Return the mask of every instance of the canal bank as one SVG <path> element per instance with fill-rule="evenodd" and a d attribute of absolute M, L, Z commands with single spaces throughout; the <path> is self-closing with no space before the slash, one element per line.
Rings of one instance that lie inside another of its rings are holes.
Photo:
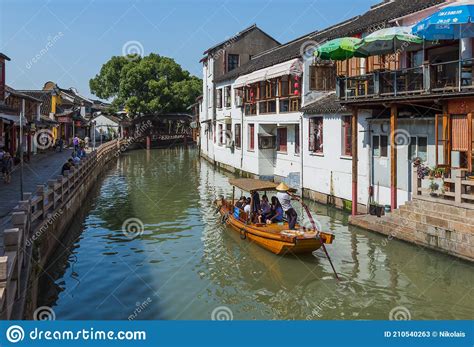
<path fill-rule="evenodd" d="M 47 185 L 38 185 L 36 191 L 32 193 L 24 193 L 23 199 L 12 212 L 10 228 L 4 230 L 3 234 L 5 254 L 0 258 L 0 267 L 1 313 L 3 319 L 30 319 L 37 306 L 38 284 L 38 279 L 49 265 L 48 261 L 51 255 L 61 244 L 60 240 L 70 225 L 79 207 L 83 204 L 89 190 L 112 159 L 116 159 L 122 152 L 121 147 L 123 140 L 116 140 L 102 145 L 84 159 L 55 179 L 48 180 Z"/>
<path fill-rule="evenodd" d="M 309 202 L 311 211 L 324 228 L 337 236 L 329 251 L 342 280 L 334 281 L 330 266 L 322 252 L 312 255 L 279 257 L 241 240 L 237 234 L 220 223 L 213 202 L 217 196 L 232 194 L 227 179 L 232 176 L 209 165 L 193 150 L 171 149 L 172 150 L 131 151 L 124 154 L 113 168 L 107 171 L 98 189 L 90 192 L 89 203 L 73 222 L 72 239 L 64 242 L 68 250 L 51 265 L 42 280 L 39 305 L 50 306 L 58 319 L 212 319 L 216 312 L 223 312 L 237 319 L 388 319 L 393 310 L 407 310 L 412 319 L 470 319 L 474 313 L 472 290 L 474 274 L 471 264 L 449 256 L 347 225 L 349 214 L 328 206 Z M 138 223 L 137 233 L 124 232 L 124 222 L 132 220 Z M 303 216 L 301 208 L 297 206 L 298 215 Z"/>

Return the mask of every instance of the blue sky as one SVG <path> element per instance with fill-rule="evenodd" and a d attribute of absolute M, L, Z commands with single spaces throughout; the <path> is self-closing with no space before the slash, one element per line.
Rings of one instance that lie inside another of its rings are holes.
<path fill-rule="evenodd" d="M 0 51 L 13 59 L 7 63 L 7 83 L 16 89 L 41 89 L 45 81 L 52 80 L 63 88 L 76 87 L 84 95 L 91 96 L 88 83 L 89 79 L 99 72 L 101 66 L 113 55 L 121 55 L 123 51 L 138 49 L 147 54 L 153 52 L 173 58 L 186 69 L 197 76 L 201 75 L 200 57 L 205 49 L 233 35 L 242 29 L 254 23 L 282 43 L 315 30 L 323 28 L 362 13 L 379 0 L 193 0 L 13 0 L 0 0 Z"/>

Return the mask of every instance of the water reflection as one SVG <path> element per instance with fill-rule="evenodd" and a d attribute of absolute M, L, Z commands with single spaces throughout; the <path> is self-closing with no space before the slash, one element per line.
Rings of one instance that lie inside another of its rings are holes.
<path fill-rule="evenodd" d="M 55 263 L 42 279 L 41 304 L 53 305 L 58 319 L 126 319 L 144 302 L 148 303 L 136 319 L 210 319 L 213 308 L 224 305 L 231 309 L 235 319 L 387 319 L 393 307 L 404 306 L 409 310 L 413 319 L 469 319 L 474 315 L 473 285 L 474 279 L 472 265 L 425 249 L 347 226 L 347 214 L 323 205 L 308 203 L 324 228 L 337 234 L 335 242 L 328 249 L 342 280 L 338 283 L 334 278 L 330 266 L 321 250 L 314 255 L 279 257 L 240 239 L 237 233 L 221 224 L 212 203 L 218 195 L 230 195 L 231 190 L 227 183 L 229 175 L 215 170 L 207 162 L 199 160 L 195 151 L 174 150 L 130 151 L 110 170 L 100 186 L 91 194 L 90 201 L 84 205 L 64 242 L 68 247 L 58 252 Z M 127 238 L 122 231 L 122 222 L 131 217 L 140 219 L 144 225 L 143 235 L 134 239 Z"/>

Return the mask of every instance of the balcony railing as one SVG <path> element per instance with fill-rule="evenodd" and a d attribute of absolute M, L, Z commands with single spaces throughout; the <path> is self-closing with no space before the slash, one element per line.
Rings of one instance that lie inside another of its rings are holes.
<path fill-rule="evenodd" d="M 399 70 L 379 70 L 368 74 L 352 77 L 343 77 L 341 76 L 337 78 L 337 91 L 339 99 L 346 100 L 383 97 L 394 97 L 407 95 L 411 95 L 435 93 L 453 93 L 474 89 L 473 79 L 474 59 L 465 59 L 456 61 L 427 64 L 413 68 L 407 68 Z"/>

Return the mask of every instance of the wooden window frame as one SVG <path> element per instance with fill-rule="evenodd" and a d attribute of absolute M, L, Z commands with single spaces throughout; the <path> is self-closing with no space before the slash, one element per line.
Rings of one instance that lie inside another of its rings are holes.
<path fill-rule="evenodd" d="M 255 125 L 254 123 L 250 123 L 249 125 L 248 123 L 248 130 L 249 138 L 248 147 L 248 151 L 252 151 L 251 152 L 255 151 Z"/>
<path fill-rule="evenodd" d="M 234 126 L 234 135 L 235 147 L 239 149 L 241 149 L 241 145 L 242 138 L 241 134 L 242 132 L 241 127 L 243 126 L 239 123 L 236 123 Z"/>
<path fill-rule="evenodd" d="M 277 130 L 277 148 L 278 153 L 282 153 L 287 154 L 288 152 L 288 128 L 286 127 L 278 127 Z M 283 144 L 282 140 L 283 138 L 285 139 L 284 144 Z M 282 136 L 282 132 L 284 132 L 284 136 Z"/>
<path fill-rule="evenodd" d="M 353 153 L 352 152 L 352 116 L 348 115 L 344 115 L 346 116 L 342 116 L 342 132 L 341 151 L 342 156 L 348 157 L 352 157 Z"/>

